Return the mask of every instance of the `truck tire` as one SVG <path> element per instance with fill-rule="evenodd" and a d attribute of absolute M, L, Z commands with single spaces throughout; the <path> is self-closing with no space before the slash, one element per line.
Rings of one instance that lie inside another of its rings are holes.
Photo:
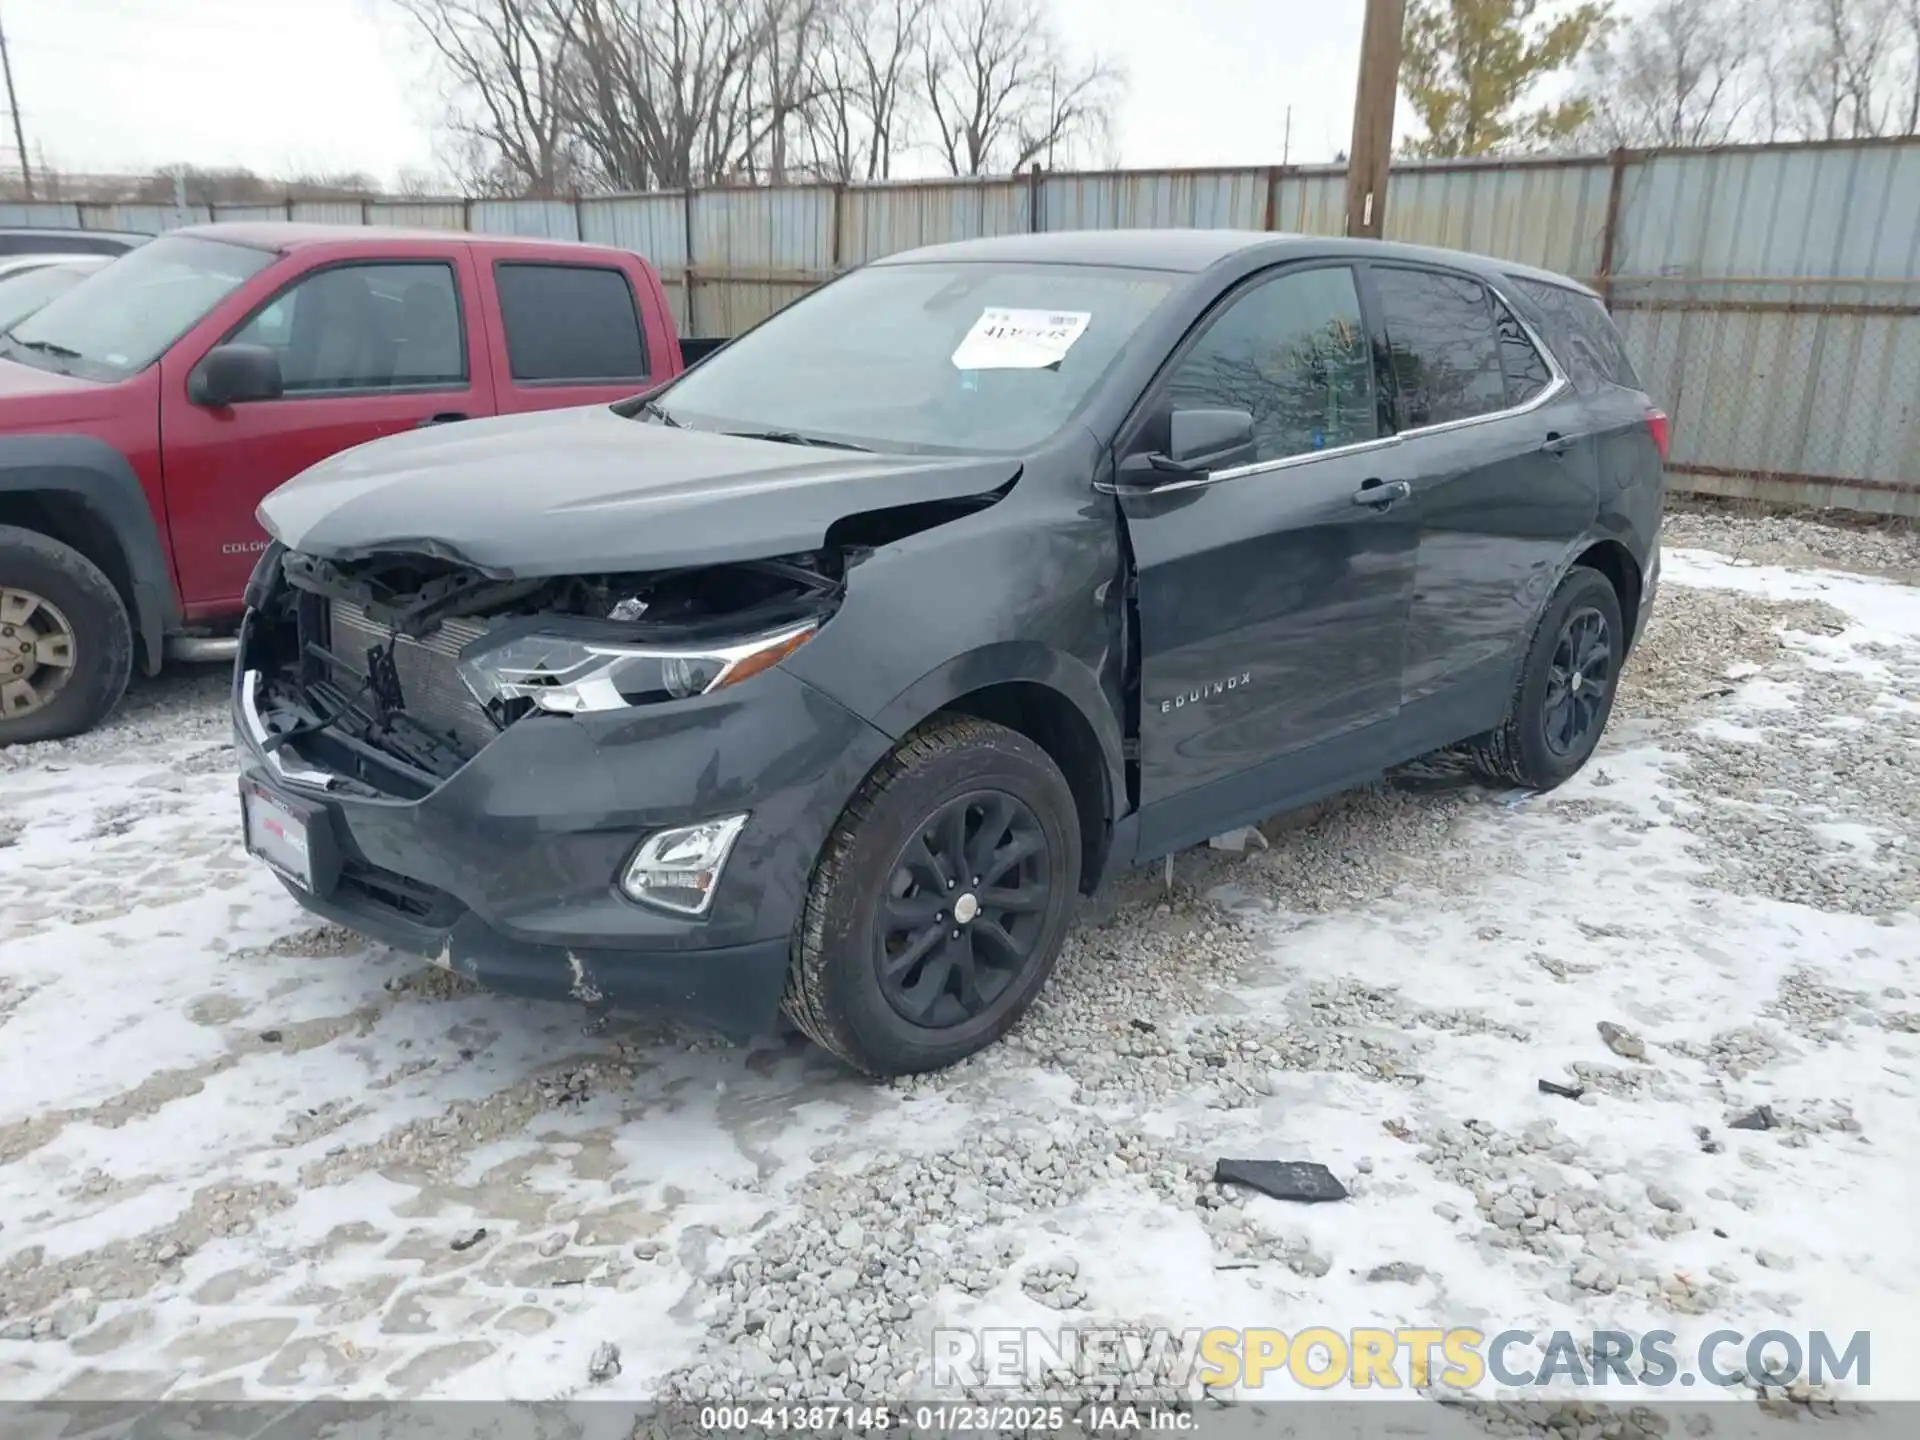
<path fill-rule="evenodd" d="M 1625 630 L 1619 599 L 1606 575 L 1578 565 L 1568 572 L 1541 615 L 1502 726 L 1467 743 L 1465 750 L 1476 767 L 1486 778 L 1544 792 L 1557 787 L 1579 770 L 1595 750 L 1610 714 L 1624 655 Z"/>
<path fill-rule="evenodd" d="M 911 734 L 871 773 L 846 808 L 821 851 L 793 951 L 783 1009 L 803 1033 L 860 1071 L 884 1077 L 942 1069 L 991 1044 L 1015 1024 L 1049 976 L 1073 918 L 1081 866 L 1081 835 L 1072 791 L 1052 758 L 1021 734 L 976 718 L 942 715 Z"/>
<path fill-rule="evenodd" d="M 68 737 L 89 730 L 118 704 L 130 677 L 134 647 L 132 629 L 124 603 L 107 577 L 79 551 L 35 531 L 0 525 L 0 746 Z"/>

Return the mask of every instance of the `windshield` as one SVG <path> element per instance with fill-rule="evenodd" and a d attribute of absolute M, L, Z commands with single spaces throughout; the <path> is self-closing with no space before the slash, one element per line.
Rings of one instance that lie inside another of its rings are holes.
<path fill-rule="evenodd" d="M 277 258 L 272 252 L 197 237 L 163 236 L 117 259 L 9 328 L 0 342 L 9 360 L 104 380 L 123 379 L 149 366 L 225 297 Z"/>
<path fill-rule="evenodd" d="M 90 271 L 79 267 L 69 267 L 56 264 L 23 272 L 0 280 L 0 331 L 10 328 L 48 303 L 51 299 L 78 284 Z"/>
<path fill-rule="evenodd" d="M 1142 321 L 1165 298 L 1176 278 L 1157 272 L 1072 266 L 981 263 L 932 263 L 871 266 L 815 291 L 715 354 L 654 398 L 671 422 L 705 429 L 823 439 L 881 449 L 982 451 L 1027 449 L 1053 435 L 1080 409 Z"/>

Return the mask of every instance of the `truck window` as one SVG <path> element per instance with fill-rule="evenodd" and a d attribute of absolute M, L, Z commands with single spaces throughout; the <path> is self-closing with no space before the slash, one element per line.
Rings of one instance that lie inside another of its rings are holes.
<path fill-rule="evenodd" d="M 452 267 L 440 262 L 394 262 L 345 265 L 319 271 L 297 279 L 229 337 L 231 342 L 263 345 L 279 355 L 286 395 L 464 385 L 467 378 L 467 357 L 457 285 Z"/>
<path fill-rule="evenodd" d="M 1168 393 L 1176 406 L 1240 409 L 1253 415 L 1258 461 L 1279 459 L 1378 438 L 1379 428 L 1371 352 L 1352 271 L 1343 266 L 1292 272 L 1264 282 L 1232 299 L 1174 371 Z"/>
<path fill-rule="evenodd" d="M 1473 279 L 1429 271 L 1377 265 L 1373 272 L 1389 342 L 1390 366 L 1396 382 L 1402 429 L 1438 425 L 1496 412 L 1509 407 L 1505 368 L 1489 292 Z"/>
<path fill-rule="evenodd" d="M 502 262 L 494 270 L 504 326 L 510 373 L 514 380 L 527 383 L 583 383 L 645 379 L 648 368 L 642 325 L 627 276 L 618 269 L 585 265 Z"/>

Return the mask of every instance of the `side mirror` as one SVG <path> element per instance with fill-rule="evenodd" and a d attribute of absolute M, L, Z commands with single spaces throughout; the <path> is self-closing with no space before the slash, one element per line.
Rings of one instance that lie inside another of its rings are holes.
<path fill-rule="evenodd" d="M 283 379 L 277 355 L 268 347 L 246 344 L 223 344 L 212 349 L 195 368 L 188 380 L 188 397 L 194 404 L 213 407 L 224 407 L 239 403 L 280 398 L 283 393 Z"/>
<path fill-rule="evenodd" d="M 1253 416 L 1246 410 L 1218 408 L 1191 408 L 1175 410 L 1168 419 L 1168 450 L 1130 457 L 1122 468 L 1150 484 L 1156 476 L 1196 476 L 1253 462 L 1256 458 Z"/>

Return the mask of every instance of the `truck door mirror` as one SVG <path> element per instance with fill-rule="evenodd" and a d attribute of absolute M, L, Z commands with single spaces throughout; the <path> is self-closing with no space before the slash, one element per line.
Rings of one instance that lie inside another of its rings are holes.
<path fill-rule="evenodd" d="M 274 351 L 265 346 L 235 343 L 220 345 L 211 350 L 193 370 L 188 380 L 188 397 L 194 404 L 213 407 L 223 407 L 245 402 L 280 398 L 283 393 L 283 379 L 278 358 Z"/>
<path fill-rule="evenodd" d="M 1167 450 L 1132 456 L 1121 468 L 1138 483 L 1147 484 L 1177 476 L 1196 476 L 1251 463 L 1257 458 L 1252 414 L 1244 410 L 1221 408 L 1187 408 L 1174 410 L 1169 417 Z"/>

